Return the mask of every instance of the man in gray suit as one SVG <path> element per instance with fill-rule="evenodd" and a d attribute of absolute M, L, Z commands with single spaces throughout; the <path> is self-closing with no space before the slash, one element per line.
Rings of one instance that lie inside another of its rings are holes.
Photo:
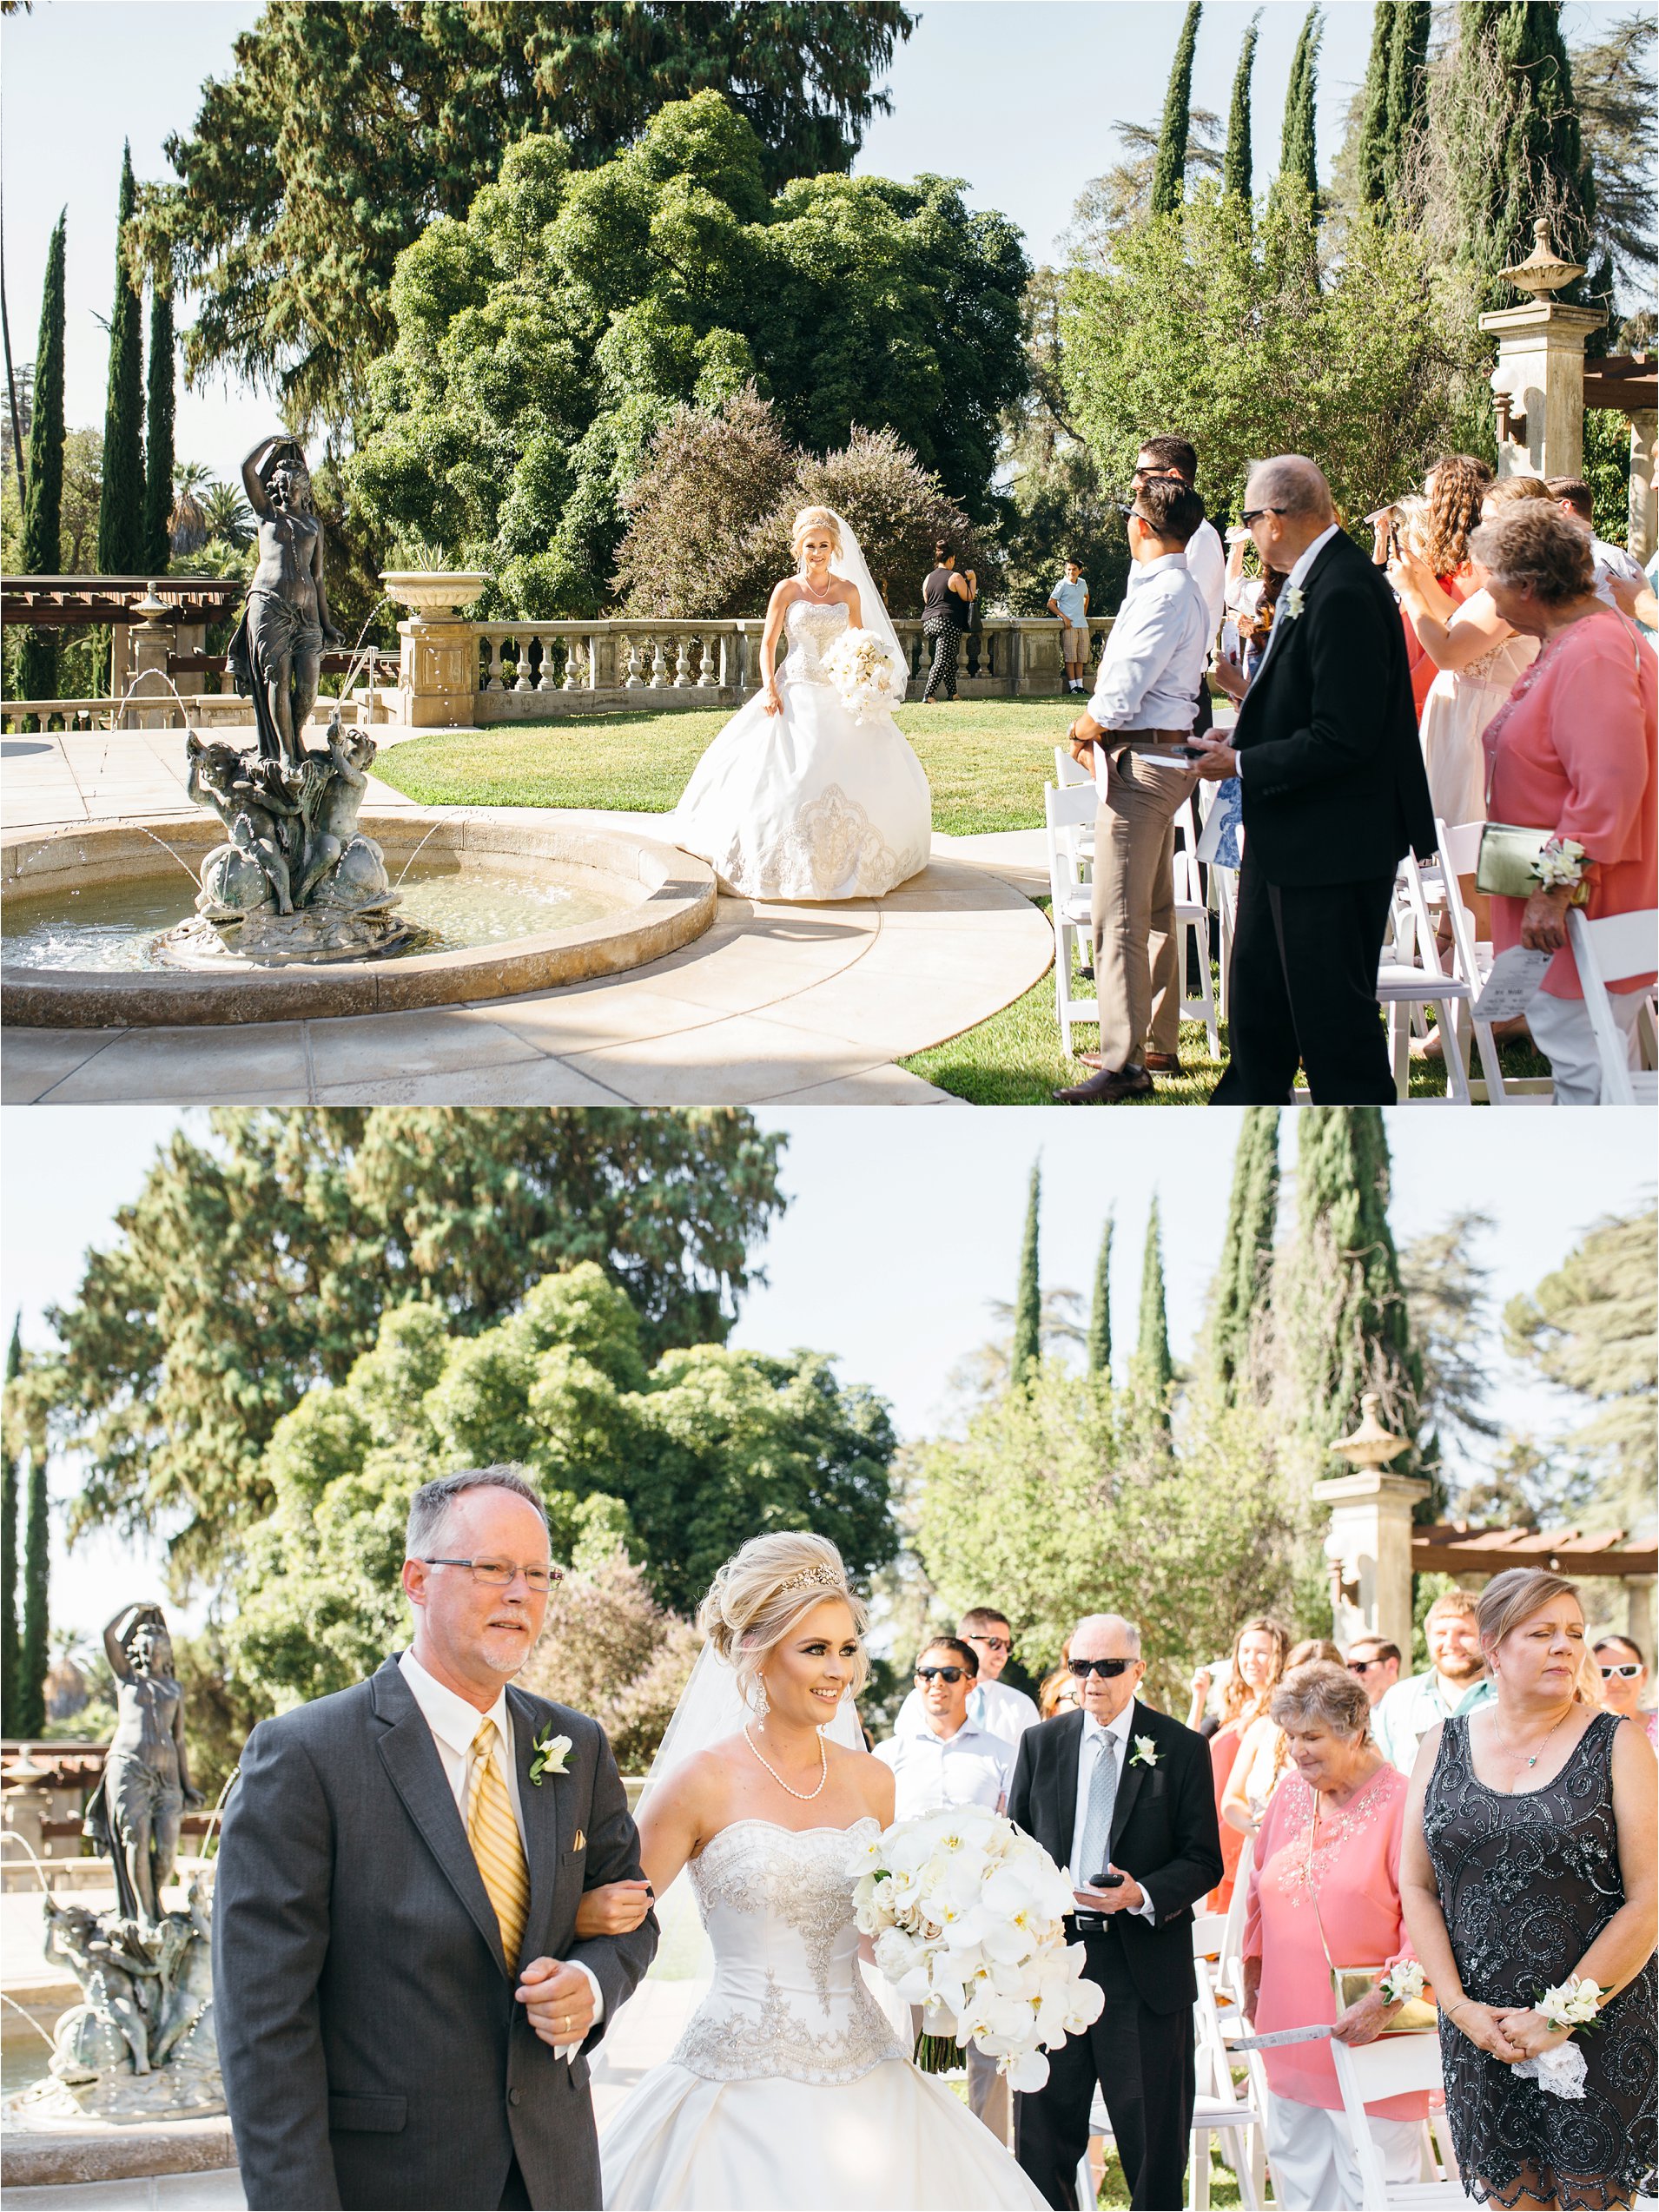
<path fill-rule="evenodd" d="M 506 1686 L 528 1659 L 542 1625 L 552 1577 L 547 1524 L 533 1489 L 512 1469 L 461 1471 L 424 1486 L 412 1503 L 402 1581 L 415 1613 L 414 1646 L 356 1687 L 261 1724 L 249 1739 L 225 1819 L 215 1884 L 214 1961 L 219 2050 L 248 2206 L 292 2212 L 346 2208 L 594 2208 L 602 2198 L 586 2055 L 647 1968 L 658 1939 L 622 1782 L 604 1731 L 588 1716 Z M 581 1913 L 585 1892 L 618 1883 L 605 1913 Z M 623 1933 L 585 1932 L 632 1921 Z"/>

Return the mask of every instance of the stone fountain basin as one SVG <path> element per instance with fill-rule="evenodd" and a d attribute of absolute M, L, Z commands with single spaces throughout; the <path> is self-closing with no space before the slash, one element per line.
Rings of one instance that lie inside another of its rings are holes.
<path fill-rule="evenodd" d="M 625 972 L 660 958 L 699 937 L 714 921 L 717 898 L 712 869 L 672 846 L 625 831 L 486 819 L 459 812 L 364 815 L 359 827 L 382 847 L 393 882 L 425 839 L 422 863 L 448 855 L 464 870 L 493 862 L 523 869 L 542 860 L 594 874 L 596 887 L 623 904 L 599 920 L 557 931 L 479 947 L 357 963 L 299 965 L 223 975 L 158 969 L 133 973 L 9 967 L 0 970 L 0 1016 L 7 1025 L 76 1028 L 244 1023 L 380 1013 L 504 997 Z M 116 824 L 38 833 L 12 832 L 0 841 L 0 888 L 43 893 L 176 872 L 176 866 L 140 828 Z M 155 832 L 194 868 L 225 836 L 220 823 L 208 816 L 155 822 Z"/>

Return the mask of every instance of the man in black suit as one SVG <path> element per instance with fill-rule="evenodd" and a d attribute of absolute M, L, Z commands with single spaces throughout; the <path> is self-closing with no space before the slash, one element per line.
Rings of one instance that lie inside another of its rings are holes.
<path fill-rule="evenodd" d="M 1244 518 L 1266 564 L 1289 575 L 1277 608 L 1269 649 L 1244 700 L 1231 742 L 1204 738 L 1203 776 L 1240 777 L 1246 844 L 1239 885 L 1229 993 L 1231 1058 L 1212 1103 L 1279 1105 L 1289 1101 L 1299 1060 L 1316 1104 L 1392 1104 L 1396 1095 L 1376 994 L 1378 967 L 1397 866 L 1409 847 L 1424 859 L 1435 850 L 1436 835 L 1398 608 L 1383 572 L 1338 528 L 1326 479 L 1311 460 L 1284 455 L 1251 469 Z"/>
<path fill-rule="evenodd" d="M 1076 2207 L 1076 2173 L 1088 2141 L 1090 2108 L 1099 2083 L 1136 2212 L 1176 2212 L 1183 2204 L 1194 2092 L 1193 1905 L 1221 1879 L 1222 1864 L 1209 1752 L 1201 1737 L 1135 1698 L 1144 1668 L 1136 1626 L 1109 1614 L 1085 1619 L 1070 1639 L 1070 1667 L 1080 1677 L 1083 1708 L 1029 1729 L 1021 1738 L 1007 1813 L 1072 1873 L 1087 1976 L 1102 1986 L 1107 2002 L 1099 2021 L 1051 2055 L 1048 2083 L 1016 2101 L 1015 2145 L 1019 2163 L 1053 2207 Z"/>

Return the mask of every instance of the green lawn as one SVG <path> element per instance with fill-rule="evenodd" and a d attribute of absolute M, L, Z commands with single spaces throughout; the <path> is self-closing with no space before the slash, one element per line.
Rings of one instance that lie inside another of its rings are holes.
<path fill-rule="evenodd" d="M 1054 1089 L 1081 1081 L 1092 1072 L 1062 1053 L 1051 971 L 1020 999 L 985 1022 L 942 1044 L 903 1060 L 901 1065 L 936 1086 L 976 1104 L 1027 1106 L 1052 1104 Z M 1202 1026 L 1184 1024 L 1180 1038 L 1181 1076 L 1156 1076 L 1152 1097 L 1124 1103 L 1136 1106 L 1206 1104 L 1226 1064 L 1226 1024 L 1219 1025 L 1223 1058 L 1213 1060 Z M 1547 1063 L 1529 1044 L 1501 1047 L 1503 1069 L 1508 1077 L 1547 1075 Z M 1410 1094 L 1415 1099 L 1445 1095 L 1445 1073 L 1438 1060 L 1412 1060 Z M 1099 1033 L 1094 1025 L 1074 1023 L 1074 1044 L 1082 1051 L 1094 1048 Z M 1048 901 L 1035 901 L 1047 912 Z M 1080 995 L 1091 987 L 1080 984 Z"/>
<path fill-rule="evenodd" d="M 646 711 L 493 726 L 485 730 L 413 738 L 382 753 L 375 773 L 410 799 L 422 804 L 573 807 L 652 812 L 672 810 L 699 756 L 728 717 L 723 711 Z M 1054 778 L 1053 752 L 1080 703 L 1055 698 L 989 699 L 900 708 L 896 719 L 921 759 L 933 793 L 933 827 L 944 834 L 960 835 L 1041 827 L 1043 785 Z"/>

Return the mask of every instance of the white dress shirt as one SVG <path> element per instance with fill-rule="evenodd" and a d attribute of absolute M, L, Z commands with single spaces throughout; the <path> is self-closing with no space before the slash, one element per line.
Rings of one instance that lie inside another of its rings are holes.
<path fill-rule="evenodd" d="M 1086 1711 L 1079 1757 L 1078 1786 L 1069 1862 L 1074 1885 L 1087 1887 L 1092 1876 L 1104 1870 L 1100 1866 L 1083 1866 L 1082 1853 L 1091 1785 L 1100 1759 L 1110 1756 L 1115 1764 L 1117 1793 L 1120 1795 L 1126 1770 L 1125 1761 L 1136 1709 L 1133 1698 L 1112 1723 L 1104 1727 Z M 1151 1923 L 1154 1918 L 1154 1908 L 1143 1886 L 1141 1905 L 1129 1909 Z"/>
<path fill-rule="evenodd" d="M 492 1758 L 502 1773 L 512 1813 L 528 1862 L 528 1852 L 516 1764 L 512 1724 L 504 1685 L 493 1707 L 483 1713 L 435 1679 L 409 1649 L 400 1654 L 399 1667 L 431 1732 L 440 1762 L 465 1828 L 467 1818 L 467 1778 L 472 1744 L 484 1720 L 493 1720 L 497 1732 Z M 572 1961 L 592 1985 L 595 1999 L 594 2026 L 604 2016 L 605 1995 L 592 1971 L 580 1961 Z M 572 2062 L 580 2043 L 572 2043 L 559 2054 Z"/>
<path fill-rule="evenodd" d="M 1105 730 L 1128 733 L 1144 730 L 1191 731 L 1212 634 L 1204 595 L 1188 571 L 1185 555 L 1178 551 L 1140 565 L 1140 582 L 1126 597 L 1107 638 L 1087 712 Z"/>
<path fill-rule="evenodd" d="M 1606 604 L 1617 610 L 1617 603 L 1613 595 L 1609 580 L 1613 576 L 1639 589 L 1647 580 L 1640 565 L 1626 550 L 1591 535 L 1590 542 L 1594 567 L 1594 590 L 1596 596 Z"/>
<path fill-rule="evenodd" d="M 1226 557 L 1224 545 L 1213 525 L 1207 521 L 1201 523 L 1180 555 L 1204 598 L 1207 624 L 1207 642 L 1213 642 L 1226 608 Z M 1134 564 L 1127 584 L 1127 593 L 1133 594 L 1143 586 L 1151 565 Z"/>
<path fill-rule="evenodd" d="M 1338 525 L 1334 522 L 1312 540 L 1293 565 L 1280 593 L 1269 633 L 1267 649 L 1252 682 L 1259 680 L 1283 630 L 1290 624 L 1285 604 L 1291 592 L 1304 588 L 1312 567 L 1327 544 L 1338 534 Z M 1236 756 L 1234 775 L 1242 782 L 1245 756 Z"/>
<path fill-rule="evenodd" d="M 1025 1730 L 1036 1724 L 1041 1717 L 1036 1705 L 1026 1694 L 1000 1682 L 988 1680 L 976 1684 L 968 1699 L 967 1719 L 977 1728 L 1015 1751 Z M 895 1725 L 895 1735 L 909 1735 L 927 1727 L 926 1715 L 920 1692 L 912 1688 L 902 1703 Z"/>
<path fill-rule="evenodd" d="M 889 1766 L 896 1777 L 896 1817 L 902 1819 L 948 1806 L 975 1804 L 994 1812 L 1002 1809 L 1015 1758 L 1008 1745 L 967 1720 L 951 1736 L 940 1737 L 929 1727 L 898 1735 L 877 1746 L 874 1755 Z"/>

